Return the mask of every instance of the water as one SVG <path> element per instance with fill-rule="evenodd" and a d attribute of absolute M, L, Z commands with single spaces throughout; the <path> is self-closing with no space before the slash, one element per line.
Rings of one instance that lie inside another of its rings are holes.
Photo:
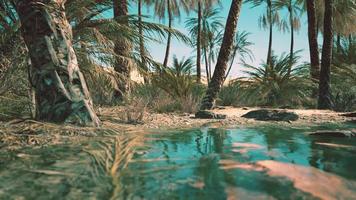
<path fill-rule="evenodd" d="M 332 126 L 308 128 L 291 128 L 267 126 L 266 127 L 225 129 L 206 128 L 165 133 L 154 133 L 143 136 L 120 137 L 106 136 L 91 138 L 83 137 L 76 140 L 40 148 L 25 148 L 9 152 L 0 150 L 0 199 L 139 199 L 285 199 L 356 199 L 356 140 L 351 138 L 324 138 L 307 136 L 307 132 L 319 129 L 341 128 Z M 351 129 L 349 125 L 342 129 Z"/>

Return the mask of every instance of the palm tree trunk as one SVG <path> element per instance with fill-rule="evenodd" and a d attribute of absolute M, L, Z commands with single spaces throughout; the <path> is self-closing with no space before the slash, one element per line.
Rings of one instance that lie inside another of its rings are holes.
<path fill-rule="evenodd" d="M 163 64 L 164 67 L 167 67 L 168 66 L 168 62 L 170 50 L 171 38 L 171 34 L 170 32 L 168 33 L 167 44 L 166 49 L 165 56 Z M 167 0 L 168 19 L 169 23 L 168 26 L 171 30 L 172 27 L 172 19 L 173 21 L 172 16 L 170 0 Z"/>
<path fill-rule="evenodd" d="M 315 0 L 307 0 L 306 5 L 307 3 L 307 8 L 308 26 L 308 30 L 309 50 L 310 54 L 311 72 L 311 77 L 315 80 L 319 80 L 320 67 L 318 43 L 317 39 L 318 33 L 317 33 L 318 28 L 316 16 Z"/>
<path fill-rule="evenodd" d="M 72 43 L 72 34 L 70 25 L 66 17 L 64 7 L 64 1 L 60 0 L 29 0 L 25 1 L 19 1 L 16 6 L 17 14 L 18 12 L 22 26 L 22 35 L 28 49 L 31 61 L 31 82 L 35 88 L 35 96 L 37 104 L 37 119 L 52 122 L 64 122 L 85 125 L 92 125 L 97 126 L 101 123 L 94 110 L 91 98 L 84 77 L 79 68 L 77 58 Z"/>
<path fill-rule="evenodd" d="M 130 90 L 130 78 L 131 66 L 130 57 L 132 46 L 131 48 L 130 42 L 122 38 L 117 38 L 115 42 L 114 53 L 115 51 L 116 57 L 117 55 L 116 62 L 114 68 L 116 72 L 120 75 L 120 82 L 118 88 L 119 89 L 115 92 L 114 96 L 117 100 L 122 101 L 125 94 L 127 94 Z M 115 20 L 119 17 L 124 17 L 128 16 L 128 4 L 127 0 L 113 0 L 114 16 Z M 128 26 L 128 20 L 124 21 L 124 25 Z"/>
<path fill-rule="evenodd" d="M 269 43 L 267 57 L 267 66 L 269 66 L 271 64 L 272 50 L 273 31 L 273 25 L 272 18 L 273 12 L 271 8 L 271 6 L 272 6 L 270 1 L 269 0 L 268 5 L 267 12 L 269 20 Z"/>
<path fill-rule="evenodd" d="M 198 25 L 197 42 L 197 56 L 196 60 L 197 76 L 197 82 L 200 83 L 201 81 L 201 27 L 202 15 L 201 0 L 199 0 L 198 3 Z"/>
<path fill-rule="evenodd" d="M 206 69 L 207 83 L 211 82 L 210 81 L 209 65 L 209 63 L 207 55 L 207 50 L 205 44 L 203 48 L 204 52 L 205 64 Z"/>
<path fill-rule="evenodd" d="M 333 7 L 332 9 L 333 0 L 325 0 L 324 26 L 324 36 L 322 52 L 322 56 L 320 76 L 319 87 L 319 91 L 318 108 L 321 109 L 331 109 L 333 106 L 331 98 L 330 75 L 331 60 L 332 56 L 333 38 L 332 15 L 333 17 Z"/>
<path fill-rule="evenodd" d="M 290 17 L 291 36 L 290 53 L 289 66 L 287 74 L 288 76 L 286 77 L 289 77 L 291 73 L 293 61 L 294 53 L 294 28 L 293 17 L 293 13 L 292 8 L 289 8 L 289 15 L 290 13 L 289 19 Z"/>
<path fill-rule="evenodd" d="M 231 53 L 233 48 L 233 42 L 237 27 L 238 20 L 242 3 L 242 0 L 232 0 L 232 1 L 225 28 L 224 36 L 217 61 L 215 69 L 214 74 L 209 84 L 205 95 L 202 101 L 200 108 L 201 110 L 210 109 L 215 105 L 215 101 L 224 81 L 227 65 Z"/>
<path fill-rule="evenodd" d="M 232 53 L 232 58 L 230 64 L 230 65 L 224 79 L 224 83 L 230 73 L 231 70 L 237 53 L 237 48 L 235 48 L 233 54 Z"/>
<path fill-rule="evenodd" d="M 145 57 L 146 55 L 144 43 L 144 39 L 142 23 L 142 0 L 138 0 L 138 5 L 139 25 L 139 29 L 140 41 L 139 39 L 140 46 L 141 64 L 141 68 L 146 72 L 144 73 L 148 73 L 148 69 Z M 147 74 L 145 74 L 144 77 L 144 83 L 148 83 L 149 81 L 148 77 L 147 79 Z"/>

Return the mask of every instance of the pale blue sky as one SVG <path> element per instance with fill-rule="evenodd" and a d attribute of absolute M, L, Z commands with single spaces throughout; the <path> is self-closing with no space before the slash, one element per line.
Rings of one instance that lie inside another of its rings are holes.
<path fill-rule="evenodd" d="M 243 4 L 237 29 L 239 31 L 246 31 L 251 33 L 248 39 L 255 44 L 250 48 L 254 54 L 255 58 L 254 62 L 247 62 L 258 66 L 266 57 L 268 45 L 268 30 L 261 30 L 258 25 L 258 18 L 264 11 L 264 6 L 252 8 L 250 4 Z M 295 36 L 295 50 L 303 50 L 300 54 L 301 58 L 300 62 L 304 62 L 309 60 L 308 42 L 307 31 L 307 23 L 306 14 L 303 14 L 301 21 L 301 29 Z M 275 29 L 273 40 L 273 49 L 276 54 L 279 55 L 284 52 L 289 52 L 290 44 L 290 36 L 289 32 L 283 33 Z M 186 57 L 195 56 L 195 51 L 190 47 L 174 39 L 171 46 L 170 63 L 172 60 L 173 55 L 175 55 L 179 58 Z M 150 43 L 146 45 L 151 55 L 158 61 L 163 62 L 165 51 L 165 44 L 156 44 Z M 173 23 L 173 27 L 188 35 L 188 30 L 185 29 L 185 21 L 196 13 L 192 12 L 188 15 L 183 12 L 181 19 L 176 19 Z M 223 0 L 221 15 L 224 25 L 230 8 L 231 0 Z M 244 74 L 240 71 L 244 69 L 239 63 L 239 58 L 237 58 L 232 69 L 231 76 L 241 76 Z M 156 17 L 154 17 L 152 9 L 143 8 L 143 14 L 151 17 L 154 22 L 166 24 L 168 20 L 161 21 Z M 137 7 L 133 2 L 129 10 L 130 14 L 137 14 Z M 286 12 L 280 13 L 281 17 L 286 17 Z M 201 68 L 205 69 L 204 64 Z"/>

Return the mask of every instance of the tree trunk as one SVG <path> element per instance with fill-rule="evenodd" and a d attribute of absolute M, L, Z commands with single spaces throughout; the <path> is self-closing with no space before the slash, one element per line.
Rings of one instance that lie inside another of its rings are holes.
<path fill-rule="evenodd" d="M 70 25 L 65 16 L 64 0 L 29 0 L 25 1 L 18 1 L 16 7 L 22 26 L 22 35 L 28 48 L 31 61 L 31 82 L 35 88 L 35 96 L 37 104 L 37 113 L 36 118 L 39 120 L 62 123 L 63 122 L 84 125 L 91 125 L 98 126 L 100 122 L 94 111 L 91 98 L 83 75 L 79 68 L 76 55 L 72 45 L 72 31 Z"/>
<path fill-rule="evenodd" d="M 166 67 L 168 66 L 169 55 L 170 51 L 171 37 L 171 33 L 168 33 L 167 43 L 165 55 L 163 66 Z M 173 21 L 172 16 L 170 0 L 167 0 L 167 5 L 168 19 L 169 23 L 168 26 L 171 30 L 172 26 L 172 19 Z"/>
<path fill-rule="evenodd" d="M 330 75 L 331 60 L 332 56 L 333 38 L 333 30 L 332 23 L 333 7 L 332 9 L 333 0 L 325 0 L 324 26 L 323 31 L 324 29 L 324 36 L 322 52 L 322 56 L 320 76 L 319 85 L 319 91 L 318 108 L 321 109 L 331 109 L 333 106 L 331 98 Z"/>
<path fill-rule="evenodd" d="M 114 96 L 117 100 L 122 101 L 125 94 L 127 94 L 130 90 L 130 78 L 131 66 L 132 64 L 130 60 L 131 49 L 132 49 L 130 42 L 126 39 L 122 38 L 117 38 L 115 42 L 115 46 L 114 51 L 116 55 L 116 62 L 114 66 L 115 71 L 119 74 L 120 83 L 119 84 L 118 89 L 115 93 Z M 119 23 L 118 17 L 124 17 L 128 16 L 128 4 L 127 0 L 113 0 L 114 16 L 114 17 Z M 125 20 L 123 25 L 129 26 L 128 21 L 129 20 Z"/>
<path fill-rule="evenodd" d="M 200 109 L 203 110 L 207 109 L 211 109 L 214 105 L 215 101 L 224 81 L 227 66 L 231 52 L 233 48 L 233 42 L 236 31 L 239 16 L 242 3 L 242 0 L 232 0 L 230 9 L 225 28 L 224 36 L 217 61 L 215 69 L 214 74 L 209 84 L 205 95 L 202 101 Z"/>
<path fill-rule="evenodd" d="M 199 0 L 198 3 L 198 25 L 197 42 L 197 56 L 196 60 L 197 76 L 197 82 L 200 83 L 201 81 L 201 27 L 202 15 L 201 0 Z"/>
<path fill-rule="evenodd" d="M 269 43 L 267 57 L 267 65 L 268 67 L 271 63 L 272 51 L 272 47 L 273 31 L 273 25 L 272 18 L 273 12 L 271 8 L 271 2 L 268 2 L 268 6 L 267 11 L 268 9 L 267 13 L 269 18 Z"/>
<path fill-rule="evenodd" d="M 204 48 L 205 67 L 206 69 L 207 83 L 211 82 L 210 81 L 210 77 L 209 68 L 209 63 L 207 53 L 206 45 L 205 44 L 203 48 Z"/>
<path fill-rule="evenodd" d="M 291 36 L 290 53 L 289 66 L 287 74 L 288 76 L 289 77 L 291 73 L 292 67 L 292 63 L 294 55 L 294 29 L 293 16 L 293 12 L 291 7 L 289 8 L 288 8 L 290 16 L 288 17 L 290 18 Z"/>
<path fill-rule="evenodd" d="M 320 67 L 318 43 L 317 38 L 317 31 L 318 29 L 316 15 L 315 0 L 307 0 L 307 9 L 308 25 L 308 29 L 309 49 L 310 53 L 311 73 L 311 77 L 315 80 L 319 80 Z"/>
<path fill-rule="evenodd" d="M 138 0 L 138 8 L 139 24 L 140 44 L 140 48 L 141 64 L 141 68 L 146 72 L 144 73 L 148 73 L 148 69 L 146 61 L 146 55 L 144 43 L 144 37 L 142 23 L 142 0 Z M 149 81 L 148 77 L 147 79 L 147 74 L 145 74 L 144 77 L 144 83 L 148 83 Z"/>
<path fill-rule="evenodd" d="M 236 47 L 235 47 L 233 52 L 231 62 L 230 60 L 230 65 L 224 79 L 224 83 L 230 73 L 231 70 L 236 56 L 238 48 Z"/>

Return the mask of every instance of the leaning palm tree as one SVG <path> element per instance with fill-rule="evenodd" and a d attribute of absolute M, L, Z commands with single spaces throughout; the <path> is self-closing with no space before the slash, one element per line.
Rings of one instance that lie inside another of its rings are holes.
<path fill-rule="evenodd" d="M 84 77 L 79 68 L 76 54 L 73 48 L 71 27 L 66 17 L 64 9 L 64 1 L 60 0 L 30 0 L 26 1 L 16 1 L 16 9 L 22 24 L 22 35 L 28 49 L 31 60 L 31 74 L 33 74 L 32 81 L 36 89 L 36 100 L 38 104 L 37 115 L 37 119 L 42 120 L 56 122 L 66 122 L 78 124 L 99 126 L 100 122 L 94 111 L 91 98 Z"/>
<path fill-rule="evenodd" d="M 165 19 L 166 15 L 168 15 L 168 27 L 172 29 L 172 25 L 174 17 L 180 17 L 181 13 L 181 9 L 183 9 L 187 13 L 190 9 L 192 4 L 191 4 L 189 0 L 148 0 L 148 3 L 154 5 L 155 14 L 160 20 Z M 167 40 L 167 42 L 165 54 L 163 65 L 165 67 L 167 67 L 169 58 L 171 42 L 172 37 L 171 33 L 168 33 Z"/>
<path fill-rule="evenodd" d="M 259 17 L 259 24 L 261 28 L 267 29 L 268 27 L 269 31 L 269 41 L 267 57 L 267 64 L 270 64 L 271 59 L 272 55 L 273 32 L 273 26 L 278 25 L 279 23 L 279 17 L 278 12 L 275 11 L 272 4 L 272 0 L 246 0 L 247 3 L 250 3 L 255 7 L 263 5 L 267 6 L 266 7 L 266 13 Z"/>
<path fill-rule="evenodd" d="M 290 60 L 292 63 L 294 52 L 294 33 L 300 29 L 300 19 L 299 17 L 301 12 L 301 8 L 299 6 L 298 2 L 295 0 L 277 0 L 273 2 L 273 6 L 278 10 L 282 9 L 286 9 L 288 12 L 288 20 L 282 20 L 281 25 L 282 30 L 284 31 L 287 29 L 289 29 L 291 36 L 290 51 L 289 56 L 290 54 Z M 289 74 L 290 74 L 291 69 L 288 70 Z"/>
<path fill-rule="evenodd" d="M 239 57 L 240 55 L 240 59 L 243 63 L 245 59 L 248 58 L 252 61 L 254 58 L 253 52 L 249 49 L 250 46 L 254 44 L 255 43 L 250 42 L 247 37 L 251 34 L 245 31 L 241 31 L 243 32 L 237 32 L 235 38 L 232 57 L 231 58 L 230 65 L 228 70 L 225 76 L 225 81 L 228 76 L 231 70 L 235 59 L 238 53 Z"/>
<path fill-rule="evenodd" d="M 324 26 L 323 27 L 324 38 L 323 42 L 322 53 L 321 67 L 319 85 L 319 90 L 318 109 L 331 109 L 333 106 L 331 97 L 330 76 L 330 71 L 332 55 L 333 41 L 333 0 L 325 0 Z"/>
<path fill-rule="evenodd" d="M 211 109 L 214 105 L 215 101 L 223 83 L 226 71 L 229 58 L 233 49 L 233 42 L 237 27 L 238 20 L 242 3 L 242 0 L 232 0 L 230 9 L 227 20 L 223 39 L 216 65 L 215 69 L 214 74 L 203 99 L 200 108 L 202 110 Z"/>

